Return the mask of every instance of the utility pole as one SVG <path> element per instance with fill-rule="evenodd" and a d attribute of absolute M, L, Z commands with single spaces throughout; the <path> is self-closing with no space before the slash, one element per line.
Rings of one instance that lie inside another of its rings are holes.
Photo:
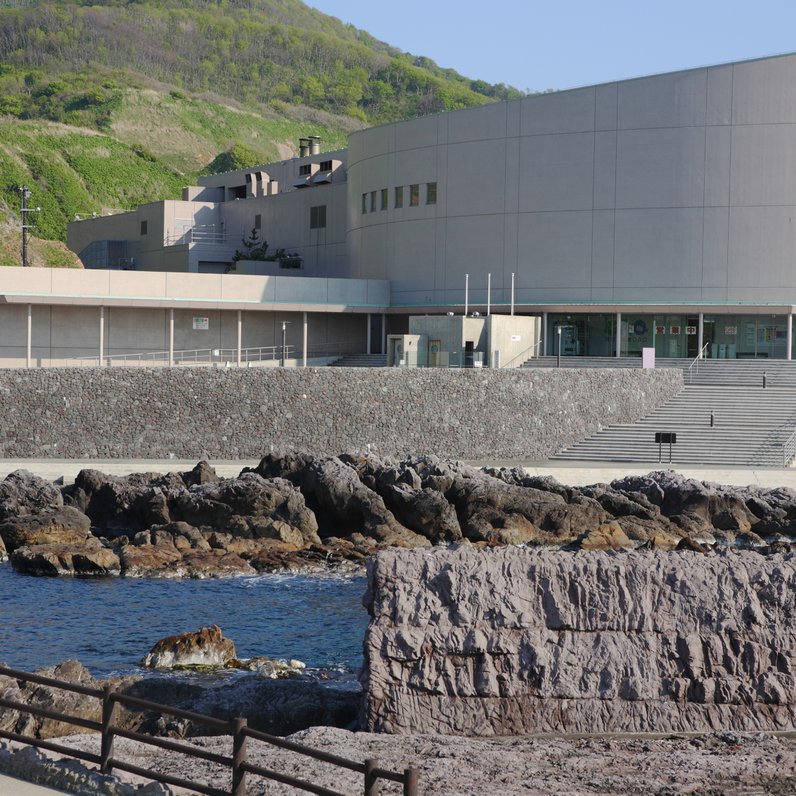
<path fill-rule="evenodd" d="M 40 211 L 40 207 L 30 208 L 27 207 L 27 201 L 31 195 L 30 191 L 27 187 L 23 186 L 19 188 L 21 195 L 21 217 L 22 239 L 21 254 L 23 267 L 28 267 L 27 236 L 27 231 L 31 226 L 28 222 L 28 213 Z"/>

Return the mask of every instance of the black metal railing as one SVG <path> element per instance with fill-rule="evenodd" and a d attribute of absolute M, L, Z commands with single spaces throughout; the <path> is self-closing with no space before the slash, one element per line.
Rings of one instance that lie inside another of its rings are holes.
<path fill-rule="evenodd" d="M 364 775 L 364 796 L 378 796 L 380 779 L 403 784 L 403 796 L 418 796 L 418 777 L 416 768 L 407 768 L 402 772 L 394 772 L 380 767 L 374 758 L 360 763 L 249 728 L 245 719 L 239 718 L 229 721 L 123 694 L 108 686 L 97 689 L 0 666 L 0 675 L 12 678 L 22 683 L 30 682 L 98 699 L 101 703 L 101 721 L 96 721 L 0 697 L 0 707 L 69 724 L 101 733 L 101 750 L 99 755 L 53 742 L 0 729 L 0 737 L 98 765 L 101 771 L 109 774 L 117 770 L 210 796 L 246 796 L 246 782 L 248 774 L 279 782 L 321 796 L 347 796 L 342 793 L 249 762 L 247 752 L 250 739 Z M 114 756 L 114 740 L 117 736 L 169 751 L 180 753 L 231 768 L 232 788 L 226 790 L 131 764 Z M 209 726 L 232 738 L 232 756 L 210 752 L 192 745 L 128 730 L 113 723 L 116 704 L 129 708 L 157 712 Z"/>

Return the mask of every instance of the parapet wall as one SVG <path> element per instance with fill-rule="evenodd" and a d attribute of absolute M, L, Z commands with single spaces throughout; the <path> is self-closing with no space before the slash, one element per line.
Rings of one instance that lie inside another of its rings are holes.
<path fill-rule="evenodd" d="M 392 550 L 380 552 L 370 567 L 368 598 L 371 621 L 365 640 L 363 728 L 373 731 L 475 735 L 513 735 L 540 732 L 662 732 L 796 729 L 796 559 L 792 554 L 763 556 L 755 552 L 728 551 L 712 554 L 643 551 L 621 554 L 516 548 L 481 550 L 466 547 L 455 550 Z"/>
<path fill-rule="evenodd" d="M 101 458 L 254 458 L 274 449 L 297 449 L 316 455 L 337 454 L 346 449 L 369 449 L 387 456 L 430 453 L 452 458 L 511 458 L 542 459 L 611 423 L 632 421 L 645 415 L 682 388 L 681 370 L 514 369 L 510 370 L 295 368 L 280 369 L 194 368 L 78 368 L 72 369 L 0 370 L 0 457 Z"/>

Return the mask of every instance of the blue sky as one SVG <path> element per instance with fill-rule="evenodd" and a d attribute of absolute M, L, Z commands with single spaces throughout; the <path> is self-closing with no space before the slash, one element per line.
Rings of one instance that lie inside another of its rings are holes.
<path fill-rule="evenodd" d="M 307 0 L 309 5 L 364 30 L 378 38 L 413 54 L 426 56 L 469 77 L 510 84 L 524 90 L 559 89 L 688 68 L 796 51 L 796 3 L 783 0 L 665 0 L 569 0 L 539 2 L 532 0 L 485 3 L 472 0 L 402 0 L 398 3 L 358 0 Z"/>

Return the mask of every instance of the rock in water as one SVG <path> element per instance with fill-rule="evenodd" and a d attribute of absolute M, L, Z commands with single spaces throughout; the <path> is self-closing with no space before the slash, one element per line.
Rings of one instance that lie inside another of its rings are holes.
<path fill-rule="evenodd" d="M 6 518 L 0 525 L 0 536 L 3 540 L 8 551 L 13 552 L 16 548 L 28 545 L 53 544 L 81 545 L 90 538 L 90 519 L 84 514 L 69 505 L 55 510 Z"/>
<path fill-rule="evenodd" d="M 443 551 L 382 550 L 370 566 L 366 602 L 372 618 L 365 639 L 363 730 L 403 733 L 436 733 L 481 736 L 556 732 L 654 732 L 761 731 L 796 730 L 796 556 L 727 550 L 708 555 L 692 552 L 640 552 L 536 550 L 510 548 L 479 550 L 463 545 Z"/>
<path fill-rule="evenodd" d="M 223 636 L 220 627 L 214 625 L 195 632 L 188 632 L 162 639 L 155 644 L 147 656 L 142 660 L 141 665 L 148 668 L 166 669 L 184 666 L 224 666 L 232 659 L 237 658 L 234 643 Z"/>

